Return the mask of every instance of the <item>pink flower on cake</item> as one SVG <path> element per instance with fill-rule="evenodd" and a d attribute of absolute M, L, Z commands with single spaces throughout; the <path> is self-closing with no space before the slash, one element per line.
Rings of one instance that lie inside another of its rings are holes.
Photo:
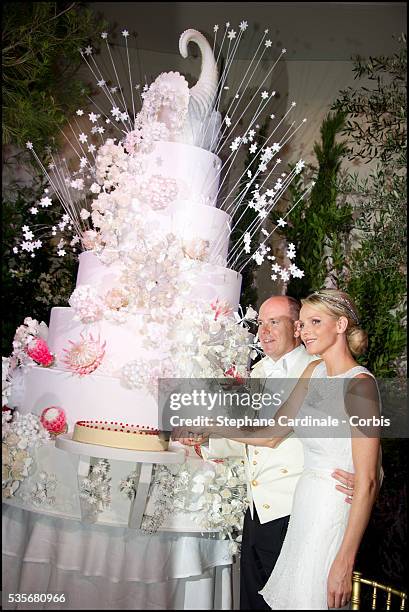
<path fill-rule="evenodd" d="M 106 341 L 102 345 L 99 336 L 97 340 L 95 340 L 90 333 L 87 337 L 81 334 L 79 342 L 69 341 L 72 346 L 68 349 L 63 349 L 66 354 L 66 358 L 62 361 L 68 368 L 69 370 L 82 376 L 89 374 L 96 370 L 100 365 L 105 354 Z"/>
<path fill-rule="evenodd" d="M 238 370 L 235 364 L 233 364 L 229 369 L 224 372 L 225 376 L 233 378 L 234 380 L 233 384 L 235 384 L 240 385 L 244 383 L 244 378 L 240 375 Z"/>
<path fill-rule="evenodd" d="M 216 301 L 211 303 L 211 307 L 213 311 L 214 309 L 215 314 L 214 316 L 214 320 L 217 320 L 220 316 L 224 317 L 232 313 L 232 309 L 230 305 L 227 301 L 220 301 L 217 297 Z"/>
<path fill-rule="evenodd" d="M 34 358 L 29 355 L 28 349 L 35 348 L 37 339 L 41 339 L 45 342 L 48 332 L 47 325 L 43 322 L 39 323 L 30 317 L 26 317 L 23 324 L 17 328 L 13 341 L 13 352 L 10 358 L 9 371 L 14 370 L 18 365 L 31 366 L 33 365 Z M 39 356 L 46 362 L 50 359 L 42 350 L 40 346 Z"/>
<path fill-rule="evenodd" d="M 35 338 L 28 346 L 26 350 L 28 355 L 32 359 L 38 364 L 44 367 L 48 367 L 52 365 L 54 361 L 54 357 L 50 351 L 46 342 L 41 338 Z"/>
<path fill-rule="evenodd" d="M 40 417 L 40 421 L 42 425 L 51 435 L 56 436 L 62 433 L 66 433 L 67 429 L 68 429 L 66 417 L 64 410 L 60 408 L 55 406 L 51 406 L 43 410 Z"/>

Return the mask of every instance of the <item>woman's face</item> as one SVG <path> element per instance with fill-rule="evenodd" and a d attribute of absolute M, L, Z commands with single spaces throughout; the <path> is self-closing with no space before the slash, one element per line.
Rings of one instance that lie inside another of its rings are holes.
<path fill-rule="evenodd" d="M 300 336 L 309 354 L 322 355 L 336 343 L 338 336 L 340 332 L 338 322 L 334 317 L 319 308 L 309 305 L 303 305 L 300 312 L 300 317 L 298 327 L 300 332 Z"/>

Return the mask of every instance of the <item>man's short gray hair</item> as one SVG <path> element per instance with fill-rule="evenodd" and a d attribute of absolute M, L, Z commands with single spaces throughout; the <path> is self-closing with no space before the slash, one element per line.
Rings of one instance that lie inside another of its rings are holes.
<path fill-rule="evenodd" d="M 285 296 L 287 299 L 289 303 L 290 315 L 293 321 L 295 321 L 299 320 L 300 311 L 301 307 L 301 302 L 297 299 L 290 296 Z"/>

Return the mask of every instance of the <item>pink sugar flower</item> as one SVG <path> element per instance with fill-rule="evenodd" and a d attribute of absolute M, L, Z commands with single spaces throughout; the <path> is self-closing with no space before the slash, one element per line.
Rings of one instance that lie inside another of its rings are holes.
<path fill-rule="evenodd" d="M 223 317 L 228 315 L 232 313 L 232 309 L 230 305 L 227 301 L 222 301 L 221 303 L 217 297 L 216 301 L 211 303 L 211 307 L 215 312 L 214 320 L 216 320 L 221 316 Z"/>
<path fill-rule="evenodd" d="M 90 374 L 91 373 L 98 368 L 104 358 L 106 342 L 101 344 L 100 338 L 94 339 L 91 334 L 88 335 L 80 334 L 80 340 L 75 342 L 69 341 L 72 347 L 68 349 L 63 349 L 66 354 L 64 361 L 63 361 L 69 370 L 81 376 Z"/>
<path fill-rule="evenodd" d="M 225 377 L 230 377 L 234 379 L 235 382 L 232 384 L 235 384 L 240 385 L 244 383 L 244 379 L 240 374 L 235 364 L 233 364 L 229 369 L 224 372 Z"/>
<path fill-rule="evenodd" d="M 29 357 L 33 359 L 36 363 L 44 367 L 48 367 L 52 365 L 54 361 L 54 357 L 51 353 L 48 347 L 46 342 L 41 338 L 35 338 L 29 345 L 27 349 L 27 353 Z"/>
<path fill-rule="evenodd" d="M 53 436 L 55 436 L 66 432 L 68 428 L 67 423 L 66 416 L 64 410 L 60 408 L 55 406 L 51 406 L 43 410 L 40 417 L 40 421 L 43 427 Z"/>

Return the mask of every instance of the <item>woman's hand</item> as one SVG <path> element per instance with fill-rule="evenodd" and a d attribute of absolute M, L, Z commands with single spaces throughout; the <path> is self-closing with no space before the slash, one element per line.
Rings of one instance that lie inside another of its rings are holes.
<path fill-rule="evenodd" d="M 340 608 L 345 606 L 350 601 L 352 589 L 352 566 L 346 561 L 341 559 L 337 556 L 332 565 L 328 576 L 327 587 L 327 600 L 328 608 Z"/>

